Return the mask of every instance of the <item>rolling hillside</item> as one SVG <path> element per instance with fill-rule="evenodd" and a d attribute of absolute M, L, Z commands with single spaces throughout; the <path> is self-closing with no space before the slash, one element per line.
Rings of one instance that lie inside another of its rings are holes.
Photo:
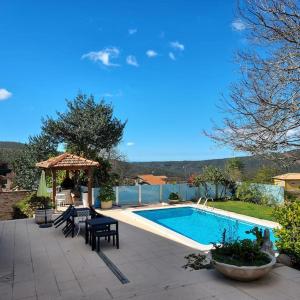
<path fill-rule="evenodd" d="M 201 173 L 203 167 L 207 165 L 212 165 L 217 167 L 224 168 L 226 161 L 230 158 L 226 158 L 222 159 L 217 159 L 197 161 L 164 161 L 142 162 L 118 162 L 119 167 L 114 171 L 122 172 L 122 176 L 131 177 L 141 174 L 146 174 L 165 175 L 169 177 L 177 177 L 186 178 L 192 174 L 197 174 Z M 10 164 L 16 155 L 21 151 L 24 146 L 24 144 L 16 142 L 0 142 L 0 162 L 5 162 Z M 274 166 L 273 163 L 260 157 L 247 156 L 245 157 L 239 157 L 245 166 L 245 175 L 249 178 L 253 177 L 259 168 L 264 165 L 270 166 Z M 300 172 L 300 159 L 287 169 L 281 169 L 280 171 L 284 173 L 287 172 Z M 298 153 L 300 158 L 300 151 Z"/>

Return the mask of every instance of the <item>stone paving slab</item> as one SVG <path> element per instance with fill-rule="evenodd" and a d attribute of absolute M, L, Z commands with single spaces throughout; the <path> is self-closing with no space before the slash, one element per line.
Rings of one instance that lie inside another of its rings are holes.
<path fill-rule="evenodd" d="M 300 272 L 296 270 L 280 265 L 271 272 L 270 276 L 256 282 L 244 283 L 228 280 L 213 270 L 190 271 L 182 268 L 185 261 L 184 256 L 195 251 L 189 247 L 124 223 L 120 223 L 120 250 L 104 241 L 101 246 L 103 252 L 119 269 L 129 280 L 128 284 L 122 284 L 108 268 L 98 255 L 87 246 L 81 236 L 73 238 L 65 238 L 59 228 L 40 229 L 31 219 L 26 220 L 0 221 L 0 299 L 56 299 L 60 300 L 91 299 L 134 299 L 138 300 L 151 299 L 215 299 L 224 300 L 245 299 L 300 300 Z"/>

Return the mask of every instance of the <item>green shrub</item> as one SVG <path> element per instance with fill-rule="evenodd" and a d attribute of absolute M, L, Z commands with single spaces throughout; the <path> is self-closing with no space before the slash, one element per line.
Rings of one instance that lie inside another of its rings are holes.
<path fill-rule="evenodd" d="M 15 212 L 16 216 L 21 215 L 29 217 L 32 217 L 35 212 L 36 209 L 40 208 L 44 209 L 45 208 L 50 208 L 51 206 L 51 199 L 48 197 L 41 197 L 36 195 L 36 193 L 31 194 L 20 201 L 15 205 Z"/>
<path fill-rule="evenodd" d="M 252 183 L 246 182 L 241 183 L 243 184 L 238 185 L 236 192 L 236 198 L 240 200 L 240 201 L 256 203 L 257 204 L 271 205 L 274 201 L 272 198 L 265 195 L 259 190 L 258 186 Z"/>
<path fill-rule="evenodd" d="M 211 250 L 212 258 L 217 261 L 223 263 L 239 266 L 260 266 L 269 263 L 270 259 L 268 255 L 262 252 L 261 252 L 259 244 L 249 239 L 244 239 L 242 240 L 238 240 L 230 242 L 226 242 L 222 245 L 218 245 L 214 244 L 215 248 Z"/>
<path fill-rule="evenodd" d="M 115 193 L 112 186 L 108 184 L 106 185 L 101 186 L 99 195 L 100 201 L 105 202 L 114 201 L 115 199 Z"/>
<path fill-rule="evenodd" d="M 170 192 L 169 199 L 170 200 L 180 200 L 180 197 L 178 193 L 172 192 L 171 194 Z"/>
<path fill-rule="evenodd" d="M 300 202 L 293 202 L 291 203 L 287 203 L 283 206 L 279 207 L 275 207 L 274 214 L 276 221 L 283 227 L 275 229 L 275 234 L 278 239 L 276 242 L 276 245 L 279 251 L 288 255 L 291 257 L 295 265 L 300 266 Z"/>

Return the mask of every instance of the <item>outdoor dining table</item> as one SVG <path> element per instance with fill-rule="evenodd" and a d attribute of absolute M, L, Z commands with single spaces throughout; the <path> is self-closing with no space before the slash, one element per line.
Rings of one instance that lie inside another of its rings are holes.
<path fill-rule="evenodd" d="M 108 217 L 101 217 L 99 218 L 94 218 L 86 220 L 85 237 L 85 241 L 87 245 L 88 241 L 88 238 L 89 240 L 88 233 L 88 226 L 90 226 L 90 230 L 92 245 L 92 250 L 96 249 L 95 248 L 96 240 L 94 232 L 100 229 L 98 228 L 105 228 L 105 226 L 109 226 L 114 225 L 116 226 L 116 231 L 118 234 L 118 221 L 115 219 Z M 117 248 L 118 246 L 118 240 L 117 242 Z"/>

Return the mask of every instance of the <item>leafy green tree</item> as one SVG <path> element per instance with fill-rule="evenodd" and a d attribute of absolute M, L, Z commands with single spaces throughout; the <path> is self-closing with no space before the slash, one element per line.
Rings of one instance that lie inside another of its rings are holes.
<path fill-rule="evenodd" d="M 121 140 L 126 122 L 121 122 L 120 120 L 113 116 L 113 109 L 112 105 L 104 103 L 104 101 L 96 102 L 93 95 L 88 96 L 83 94 L 79 94 L 72 100 L 67 100 L 67 111 L 63 113 L 57 112 L 57 118 L 47 117 L 43 122 L 42 129 L 44 133 L 56 139 L 58 142 L 65 143 L 68 150 L 69 151 L 75 154 L 82 155 L 90 159 L 96 159 L 104 156 L 108 157 Z"/>
<path fill-rule="evenodd" d="M 226 162 L 225 169 L 231 181 L 238 182 L 236 181 L 241 181 L 243 176 L 244 166 L 243 162 L 238 158 L 231 158 Z"/>
<path fill-rule="evenodd" d="M 197 176 L 195 180 L 196 184 L 202 184 L 206 185 L 207 182 L 213 183 L 215 187 L 215 196 L 217 199 L 222 195 L 219 195 L 219 186 L 220 184 L 227 185 L 228 181 L 228 180 L 225 175 L 223 170 L 217 167 L 216 167 L 210 165 L 203 167 L 203 173 L 198 176 Z"/>
<path fill-rule="evenodd" d="M 39 180 L 40 172 L 35 166 L 38 161 L 47 160 L 49 157 L 57 155 L 57 148 L 58 144 L 55 142 L 47 135 L 42 134 L 29 138 L 29 143 L 25 145 L 23 150 L 20 153 L 15 159 L 13 163 L 13 169 L 16 175 L 14 179 L 15 185 L 21 188 L 30 190 L 36 188 Z"/>
<path fill-rule="evenodd" d="M 262 166 L 257 172 L 254 178 L 253 179 L 254 182 L 259 183 L 264 183 L 268 184 L 269 183 L 273 183 L 273 179 L 272 178 L 278 174 L 278 173 L 277 169 L 272 167 L 266 166 Z"/>

